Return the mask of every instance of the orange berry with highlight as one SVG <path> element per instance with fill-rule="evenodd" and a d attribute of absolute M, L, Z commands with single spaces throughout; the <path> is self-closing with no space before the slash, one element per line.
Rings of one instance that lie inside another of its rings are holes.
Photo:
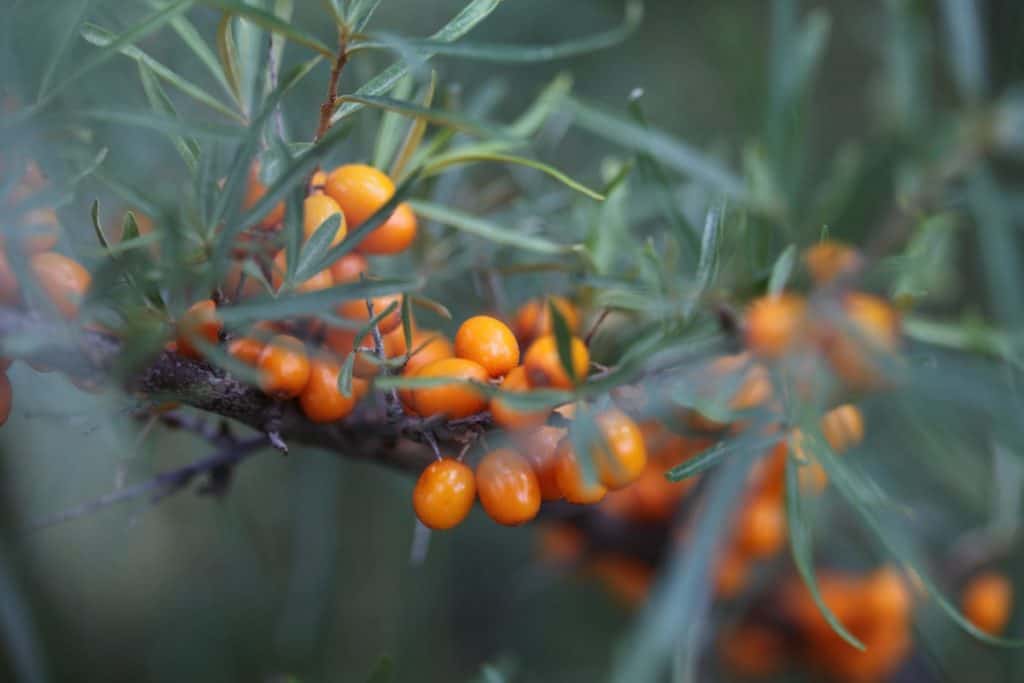
<path fill-rule="evenodd" d="M 447 415 L 451 420 L 467 417 L 483 410 L 487 404 L 487 398 L 480 390 L 468 384 L 452 383 L 414 389 L 412 393 L 412 406 L 416 413 L 424 417 L 440 414 Z M 477 363 L 469 360 L 456 358 L 447 358 L 431 362 L 416 373 L 415 378 L 450 378 L 454 380 L 469 380 L 485 384 L 489 379 L 486 370 Z"/>
<path fill-rule="evenodd" d="M 640 477 L 647 465 L 647 455 L 645 442 L 641 430 L 631 418 L 618 409 L 610 409 L 597 415 L 595 420 L 603 438 L 603 442 L 594 442 L 592 449 L 593 458 L 601 483 L 609 489 L 614 490 L 625 487 Z"/>
<path fill-rule="evenodd" d="M 398 204 L 391 216 L 383 223 L 371 231 L 361 240 L 356 248 L 360 252 L 365 254 L 382 255 L 396 254 L 403 251 L 409 247 L 415 239 L 418 229 L 418 223 L 415 213 L 407 203 L 403 202 Z"/>
<path fill-rule="evenodd" d="M 552 334 L 539 338 L 530 345 L 525 354 L 523 361 L 530 384 L 534 387 L 548 387 L 562 389 L 570 389 L 585 379 L 589 368 L 589 353 L 582 340 L 576 337 L 571 338 L 570 347 L 571 365 L 575 375 L 575 382 L 567 373 L 563 365 L 558 351 L 556 339 Z"/>
<path fill-rule="evenodd" d="M 973 577 L 964 588 L 961 598 L 961 605 L 965 617 L 979 629 L 989 634 L 996 635 L 1003 631 L 1010 619 L 1013 601 L 1013 586 L 1007 577 L 999 573 L 988 571 Z"/>
<path fill-rule="evenodd" d="M 492 317 L 481 315 L 465 320 L 457 331 L 454 342 L 456 356 L 475 361 L 484 367 L 492 377 L 502 377 L 519 364 L 519 345 L 512 331 L 502 322 Z"/>
<path fill-rule="evenodd" d="M 357 253 L 350 252 L 331 264 L 329 269 L 336 283 L 340 284 L 344 283 L 357 282 L 360 280 L 360 276 L 368 273 L 369 265 L 365 257 Z"/>
<path fill-rule="evenodd" d="M 490 410 L 492 418 L 495 424 L 506 429 L 524 429 L 544 425 L 551 410 L 542 410 L 522 411 L 511 407 L 501 397 L 494 397 L 490 402 Z M 504 391 L 519 393 L 530 391 L 530 386 L 523 366 L 519 366 L 512 369 L 505 377 L 500 387 Z"/>
<path fill-rule="evenodd" d="M 824 240 L 809 247 L 804 251 L 803 259 L 809 273 L 816 284 L 825 285 L 842 276 L 854 273 L 861 266 L 861 257 L 857 250 L 845 244 L 829 240 Z"/>
<path fill-rule="evenodd" d="M 413 508 L 418 519 L 427 527 L 436 530 L 450 529 L 461 523 L 468 515 L 472 508 L 476 495 L 476 478 L 472 470 L 461 462 L 448 457 L 431 463 L 421 474 L 413 490 Z"/>
<path fill-rule="evenodd" d="M 431 362 L 445 358 L 455 357 L 454 347 L 447 337 L 438 332 L 416 329 L 412 333 L 410 350 L 411 354 L 404 367 L 403 374 L 407 376 L 411 376 L 420 369 Z"/>
<path fill-rule="evenodd" d="M 265 392 L 279 398 L 293 398 L 302 392 L 310 378 L 310 364 L 303 341 L 288 335 L 277 335 L 270 340 L 261 353 L 258 360 L 258 366 L 262 374 L 261 387 Z"/>
<path fill-rule="evenodd" d="M 394 294 L 371 298 L 374 316 L 379 315 L 391 305 L 395 304 L 394 310 L 379 321 L 378 326 L 382 334 L 390 332 L 401 325 L 401 295 Z M 352 299 L 343 302 L 337 306 L 336 311 L 340 317 L 353 321 L 366 322 L 370 321 L 370 315 L 366 300 L 362 299 Z"/>
<path fill-rule="evenodd" d="M 884 567 L 877 570 L 867 577 L 862 587 L 866 607 L 874 620 L 888 622 L 903 622 L 909 618 L 912 607 L 912 598 L 908 584 L 899 571 L 893 567 Z"/>
<path fill-rule="evenodd" d="M 549 305 L 553 303 L 565 320 L 570 331 L 574 334 L 578 333 L 580 325 L 580 317 L 579 313 L 573 304 L 563 297 L 553 296 L 545 298 L 532 299 L 526 302 L 517 310 L 513 326 L 517 338 L 525 345 L 540 337 L 553 334 L 553 326 L 551 318 Z"/>
<path fill-rule="evenodd" d="M 781 549 L 786 540 L 786 517 L 780 501 L 765 497 L 757 497 L 747 503 L 740 513 L 737 541 L 741 550 L 750 557 L 759 558 L 773 555 Z"/>
<path fill-rule="evenodd" d="M 315 360 L 310 363 L 309 379 L 299 395 L 299 401 L 303 412 L 309 420 L 315 423 L 329 423 L 342 419 L 351 413 L 357 400 L 356 395 L 344 396 L 338 386 L 340 367 L 335 361 Z"/>
<path fill-rule="evenodd" d="M 347 233 L 345 218 L 336 202 L 326 195 L 318 193 L 306 197 L 303 204 L 303 223 L 304 239 L 308 240 L 325 221 L 336 214 L 341 220 L 329 246 L 334 246 L 340 243 Z"/>
<path fill-rule="evenodd" d="M 228 345 L 228 353 L 237 360 L 247 365 L 254 366 L 258 363 L 259 357 L 263 350 L 264 346 L 263 342 L 258 339 L 247 337 L 233 339 Z"/>
<path fill-rule="evenodd" d="M 214 345 L 218 343 L 223 326 L 216 314 L 216 304 L 211 298 L 194 303 L 184 314 L 178 324 L 177 349 L 180 354 L 197 359 L 202 357 L 200 350 L 193 344 L 194 340 L 199 339 Z"/>
<path fill-rule="evenodd" d="M 31 255 L 30 266 L 41 288 L 63 317 L 70 319 L 77 316 L 80 301 L 85 295 L 91 283 L 91 277 L 88 271 L 75 260 L 54 252 L 45 252 Z"/>
<path fill-rule="evenodd" d="M 362 164 L 349 164 L 338 167 L 329 173 L 324 189 L 325 193 L 336 201 L 345 215 L 349 228 L 355 229 L 387 203 L 395 192 L 394 184 L 388 176 L 376 168 Z"/>
<path fill-rule="evenodd" d="M 5 370 L 0 373 L 0 426 L 6 423 L 10 415 L 13 399 L 13 393 L 12 386 Z"/>
<path fill-rule="evenodd" d="M 747 347 L 756 355 L 771 359 L 778 358 L 793 350 L 801 341 L 806 331 L 806 300 L 799 295 L 783 293 L 778 295 L 763 297 L 754 301 L 748 309 L 745 318 L 745 335 Z"/>
<path fill-rule="evenodd" d="M 829 411 L 821 418 L 821 429 L 824 437 L 834 451 L 841 453 L 862 441 L 864 437 L 864 426 L 863 417 L 859 409 L 851 404 L 843 404 Z"/>
<path fill-rule="evenodd" d="M 519 525 L 531 520 L 536 516 L 540 508 L 541 498 L 539 483 L 533 469 L 527 460 L 511 449 L 503 448 L 488 452 L 477 465 L 476 476 L 479 497 L 483 508 L 495 522 L 505 525 Z"/>
<path fill-rule="evenodd" d="M 599 481 L 587 482 L 584 476 L 581 465 L 569 439 L 565 437 L 557 448 L 556 457 L 555 475 L 558 488 L 564 498 L 569 502 L 577 504 L 592 504 L 600 502 L 607 493 L 607 488 Z"/>

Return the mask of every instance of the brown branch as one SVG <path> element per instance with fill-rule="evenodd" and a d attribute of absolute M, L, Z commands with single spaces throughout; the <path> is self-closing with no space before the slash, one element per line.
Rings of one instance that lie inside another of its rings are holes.
<path fill-rule="evenodd" d="M 314 139 L 314 143 L 320 140 L 329 130 L 333 113 L 337 103 L 338 82 L 342 71 L 347 61 L 348 56 L 347 45 L 347 35 L 343 29 L 339 29 L 338 38 L 338 53 L 329 76 L 326 98 L 320 107 L 320 114 L 318 126 Z"/>

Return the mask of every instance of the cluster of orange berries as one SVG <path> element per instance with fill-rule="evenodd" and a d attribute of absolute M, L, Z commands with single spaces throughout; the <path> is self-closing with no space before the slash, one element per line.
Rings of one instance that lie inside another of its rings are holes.
<path fill-rule="evenodd" d="M 23 252 L 28 258 L 28 273 L 33 277 L 35 286 L 61 316 L 69 320 L 77 317 L 80 303 L 91 283 L 91 277 L 87 269 L 76 261 L 53 250 L 57 246 L 59 225 L 55 210 L 46 206 L 29 210 L 19 217 L 19 221 L 27 230 L 29 234 L 15 236 L 13 248 L 19 257 Z M 24 305 L 24 291 L 8 258 L 7 236 L 0 235 L 0 304 L 14 307 Z M 24 173 L 7 197 L 7 202 L 11 205 L 28 198 L 45 188 L 47 182 L 36 162 L 29 162 Z M 13 398 L 12 387 L 6 372 L 11 363 L 9 359 L 0 359 L 0 426 L 6 422 L 10 414 Z"/>

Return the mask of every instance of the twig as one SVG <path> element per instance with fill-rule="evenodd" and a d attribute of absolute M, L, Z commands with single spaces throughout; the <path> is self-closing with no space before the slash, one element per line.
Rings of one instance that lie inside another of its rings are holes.
<path fill-rule="evenodd" d="M 609 308 L 604 308 L 599 316 L 591 326 L 584 339 L 584 344 L 589 347 L 592 339 L 595 335 L 600 327 L 611 312 Z"/>
<path fill-rule="evenodd" d="M 314 139 L 314 143 L 320 140 L 330 128 L 332 115 L 337 103 L 337 95 L 339 79 L 348 57 L 347 46 L 347 36 L 344 28 L 339 28 L 338 35 L 338 52 L 329 77 L 326 97 L 320 108 L 320 114 L 318 126 Z"/>

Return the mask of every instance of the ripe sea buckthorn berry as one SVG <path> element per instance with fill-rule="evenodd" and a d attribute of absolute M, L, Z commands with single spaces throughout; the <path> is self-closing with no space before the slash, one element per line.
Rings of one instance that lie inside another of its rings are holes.
<path fill-rule="evenodd" d="M 490 402 L 490 410 L 494 423 L 506 429 L 524 429 L 544 425 L 551 410 L 541 410 L 525 411 L 514 409 L 499 397 L 495 397 Z M 502 391 L 517 392 L 528 392 L 530 388 L 524 367 L 519 366 L 512 369 L 505 377 L 501 385 Z"/>
<path fill-rule="evenodd" d="M 575 382 L 570 378 L 562 364 L 554 335 L 547 335 L 535 340 L 527 350 L 523 360 L 528 379 L 532 387 L 549 387 L 563 389 L 571 389 Z M 582 382 L 586 377 L 589 366 L 589 353 L 583 341 L 574 336 L 571 340 L 571 359 L 576 383 Z"/>
<path fill-rule="evenodd" d="M 511 449 L 503 448 L 488 452 L 477 465 L 476 476 L 479 498 L 484 509 L 493 520 L 504 525 L 520 525 L 534 518 L 539 510 L 541 502 L 539 483 L 533 469 L 527 460 Z"/>
<path fill-rule="evenodd" d="M 6 372 L 0 372 L 0 426 L 6 423 L 11 411 L 13 395 L 12 386 Z"/>
<path fill-rule="evenodd" d="M 308 382 L 299 395 L 300 406 L 308 419 L 315 423 L 327 423 L 339 420 L 351 413 L 357 400 L 354 394 L 347 397 L 342 394 L 338 386 L 340 367 L 336 362 L 320 359 L 311 362 Z"/>
<path fill-rule="evenodd" d="M 12 305 L 16 304 L 20 298 L 20 286 L 7 258 L 6 250 L 0 245 L 0 302 Z"/>
<path fill-rule="evenodd" d="M 805 435 L 798 429 L 794 429 L 789 438 L 789 457 L 796 457 L 799 464 L 798 475 L 801 491 L 819 495 L 828 484 L 829 479 L 824 467 L 806 448 L 804 443 Z"/>
<path fill-rule="evenodd" d="M 345 215 L 349 228 L 355 229 L 388 202 L 394 193 L 395 189 L 393 182 L 386 174 L 375 168 L 362 164 L 347 164 L 334 169 L 327 177 L 324 192 L 336 201 Z"/>
<path fill-rule="evenodd" d="M 803 259 L 809 273 L 816 284 L 821 285 L 827 284 L 838 277 L 851 274 L 860 267 L 861 261 L 859 251 L 845 244 L 829 240 L 824 240 L 807 248 L 804 252 Z"/>
<path fill-rule="evenodd" d="M 888 622 L 905 621 L 909 618 L 912 605 L 911 593 L 907 583 L 898 570 L 892 567 L 884 567 L 877 570 L 867 577 L 862 587 L 866 606 L 875 620 Z"/>
<path fill-rule="evenodd" d="M 846 318 L 844 326 L 825 335 L 823 342 L 826 355 L 839 378 L 854 388 L 870 388 L 885 383 L 884 373 L 879 366 L 879 357 L 896 351 L 900 341 L 900 315 L 885 299 L 860 292 L 852 292 L 843 297 L 842 306 Z"/>
<path fill-rule="evenodd" d="M 806 330 L 806 301 L 802 296 L 784 293 L 779 295 L 763 297 L 754 301 L 748 309 L 745 318 L 745 335 L 747 347 L 757 356 L 772 359 L 780 357 L 790 351 L 801 342 Z"/>
<path fill-rule="evenodd" d="M 740 515 L 737 541 L 741 550 L 750 557 L 759 558 L 772 555 L 779 551 L 786 540 L 786 518 L 780 501 L 768 498 L 756 497 L 743 508 Z"/>
<path fill-rule="evenodd" d="M 1001 633 L 1008 622 L 1012 611 L 1013 595 L 1013 586 L 1007 577 L 999 573 L 988 571 L 971 578 L 964 589 L 961 598 L 961 605 L 965 617 L 980 630 L 993 635 Z"/>
<path fill-rule="evenodd" d="M 863 417 L 860 411 L 856 406 L 849 404 L 844 404 L 829 411 L 821 419 L 821 429 L 824 437 L 834 451 L 841 453 L 862 441 L 864 437 L 864 428 Z"/>
<path fill-rule="evenodd" d="M 407 203 L 403 202 L 398 204 L 391 216 L 381 225 L 369 232 L 359 243 L 357 248 L 361 253 L 379 255 L 395 254 L 403 251 L 409 247 L 415 239 L 418 229 L 418 223 L 415 213 Z"/>
<path fill-rule="evenodd" d="M 260 167 L 258 163 L 251 167 L 248 180 L 247 191 L 243 203 L 243 209 L 249 209 L 256 205 L 267 192 L 267 188 L 260 179 Z M 285 214 L 285 205 L 282 200 L 276 204 L 262 219 L 257 226 L 262 229 L 271 229 L 277 227 L 283 219 Z"/>
<path fill-rule="evenodd" d="M 511 330 L 502 322 L 492 317 L 480 315 L 470 318 L 462 323 L 456 334 L 454 342 L 456 356 L 475 361 L 484 367 L 492 377 L 502 377 L 519 364 L 519 345 Z"/>
<path fill-rule="evenodd" d="M 595 443 L 592 450 L 594 461 L 601 483 L 609 489 L 614 490 L 622 488 L 636 480 L 643 472 L 647 464 L 647 454 L 642 432 L 634 421 L 624 413 L 616 409 L 611 409 L 597 415 L 595 420 L 605 443 Z"/>
<path fill-rule="evenodd" d="M 303 282 L 295 285 L 295 291 L 301 293 L 317 291 L 332 287 L 335 283 L 329 268 L 315 274 Z M 274 259 L 272 269 L 272 285 L 278 292 L 283 285 L 285 276 L 287 272 L 287 255 L 285 250 L 280 250 Z"/>
<path fill-rule="evenodd" d="M 461 462 L 448 457 L 431 463 L 421 474 L 414 488 L 413 495 L 413 505 L 416 516 L 427 527 L 436 530 L 450 529 L 461 523 L 468 515 L 473 505 L 476 495 L 476 478 L 472 470 Z"/>
<path fill-rule="evenodd" d="M 566 429 L 543 425 L 524 434 L 519 441 L 519 450 L 532 466 L 537 477 L 540 488 L 541 498 L 545 501 L 562 499 L 562 493 L 557 482 L 557 467 L 558 463 L 557 452 L 558 445 L 566 435 Z"/>
<path fill-rule="evenodd" d="M 426 365 L 434 361 L 455 356 L 454 347 L 447 337 L 438 332 L 414 329 L 409 350 L 411 354 L 406 363 L 403 370 L 403 375 L 410 376 Z"/>
<path fill-rule="evenodd" d="M 336 202 L 328 196 L 319 193 L 306 196 L 303 205 L 303 223 L 304 239 L 308 240 L 316 231 L 324 221 L 335 215 L 339 216 L 340 222 L 336 232 L 329 245 L 334 246 L 341 242 L 347 233 L 345 218 Z"/>
<path fill-rule="evenodd" d="M 208 299 L 195 302 L 183 315 L 178 324 L 177 349 L 180 354 L 197 359 L 203 356 L 193 343 L 194 340 L 199 339 L 211 344 L 217 344 L 223 327 L 221 321 L 217 318 L 215 301 Z"/>
<path fill-rule="evenodd" d="M 413 407 L 418 414 L 424 417 L 440 414 L 446 415 L 452 419 L 458 419 L 480 412 L 486 407 L 487 397 L 476 388 L 467 384 L 454 383 L 414 389 L 412 393 Z M 447 358 L 435 361 L 421 368 L 416 374 L 416 378 L 450 378 L 456 380 L 470 380 L 480 383 L 485 383 L 489 380 L 486 370 L 476 362 L 457 358 Z"/>
<path fill-rule="evenodd" d="M 374 317 L 379 315 L 393 303 L 397 304 L 393 311 L 379 321 L 378 326 L 382 334 L 390 332 L 401 325 L 401 295 L 396 295 L 377 296 L 371 299 Z M 365 299 L 353 299 L 342 302 L 336 309 L 338 315 L 349 320 L 366 322 L 370 320 L 369 309 Z"/>
<path fill-rule="evenodd" d="M 336 283 L 340 284 L 359 281 L 361 275 L 366 274 L 369 269 L 369 265 L 365 257 L 357 253 L 350 252 L 337 260 L 330 267 L 330 271 Z"/>
<path fill-rule="evenodd" d="M 264 346 L 263 342 L 258 339 L 247 337 L 233 339 L 228 345 L 228 353 L 237 360 L 247 365 L 255 366 L 258 363 L 259 357 L 263 350 Z"/>
<path fill-rule="evenodd" d="M 87 291 L 91 282 L 91 275 L 81 264 L 56 252 L 43 252 L 32 256 L 30 262 L 31 268 L 41 288 L 63 317 L 70 319 L 77 316 L 80 301 Z"/>
<path fill-rule="evenodd" d="M 327 180 L 327 173 L 322 170 L 317 170 L 312 176 L 310 182 L 310 192 L 322 192 Z"/>
<path fill-rule="evenodd" d="M 577 504 L 592 504 L 600 502 L 607 493 L 607 488 L 599 481 L 587 482 L 576 454 L 569 439 L 565 437 L 557 448 L 556 457 L 555 473 L 557 486 L 563 497 L 569 502 Z"/>
<path fill-rule="evenodd" d="M 514 331 L 520 342 L 527 346 L 534 339 L 554 333 L 548 304 L 554 304 L 565 320 L 570 331 L 574 334 L 578 333 L 580 324 L 580 316 L 573 304 L 563 297 L 554 296 L 546 298 L 533 299 L 526 302 L 517 311 L 514 322 Z"/>
<path fill-rule="evenodd" d="M 287 335 L 277 335 L 270 340 L 261 353 L 258 360 L 258 366 L 262 374 L 261 387 L 265 392 L 279 398 L 293 398 L 301 393 L 310 378 L 310 364 L 303 342 L 295 337 Z"/>
<path fill-rule="evenodd" d="M 620 600 L 626 607 L 633 607 L 643 602 L 649 593 L 654 573 L 653 568 L 642 560 L 619 554 L 606 554 L 598 557 L 590 563 L 589 571 L 601 581 L 613 596 Z"/>

